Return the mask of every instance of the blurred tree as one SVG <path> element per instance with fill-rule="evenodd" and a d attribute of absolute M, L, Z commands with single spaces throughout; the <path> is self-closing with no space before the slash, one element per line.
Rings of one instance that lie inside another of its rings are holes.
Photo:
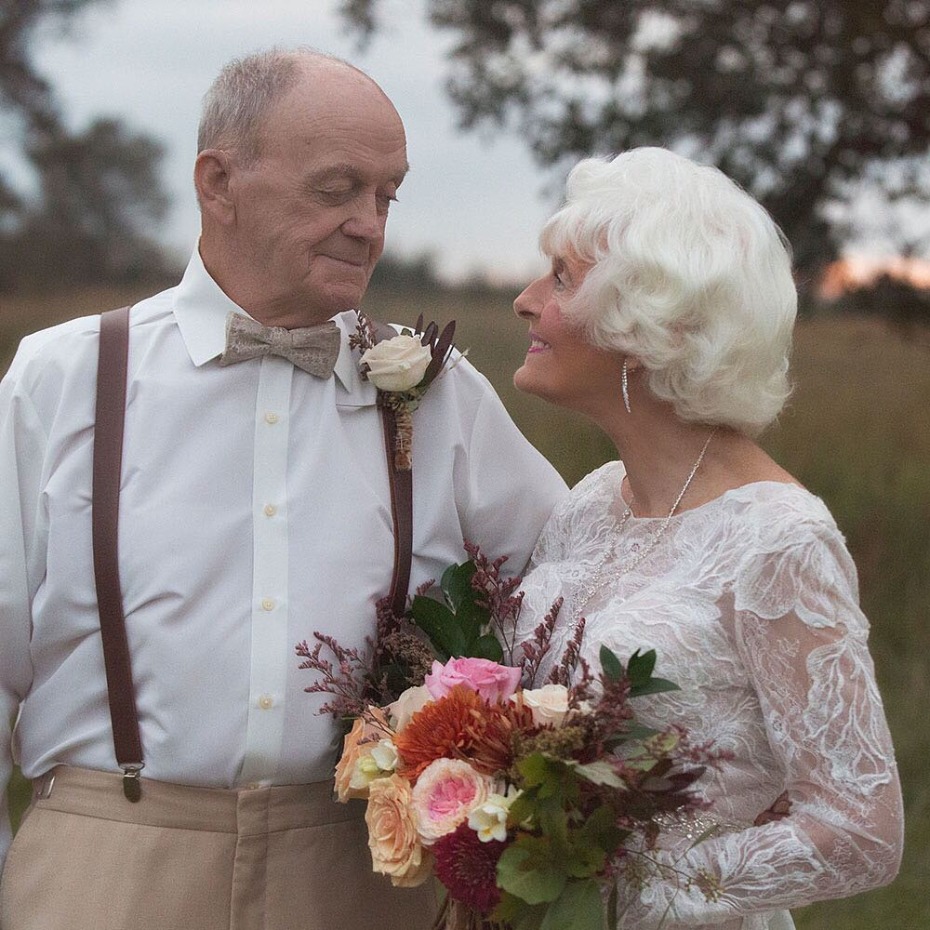
<path fill-rule="evenodd" d="M 443 287 L 437 275 L 436 269 L 435 256 L 427 252 L 411 258 L 401 257 L 389 251 L 381 257 L 372 274 L 371 285 L 373 289 L 423 293 L 435 292 Z"/>
<path fill-rule="evenodd" d="M 871 315 L 880 317 L 909 342 L 930 348 L 930 292 L 916 287 L 907 281 L 888 274 L 882 274 L 867 286 L 857 288 L 843 295 L 834 302 L 835 309 L 864 315 Z"/>
<path fill-rule="evenodd" d="M 39 176 L 40 197 L 34 205 L 21 211 L 18 225 L 0 259 L 0 280 L 14 281 L 20 289 L 43 290 L 98 282 L 127 282 L 166 274 L 163 252 L 148 232 L 167 210 L 168 202 L 160 187 L 155 172 L 163 148 L 149 137 L 131 134 L 118 120 L 98 120 L 82 133 L 74 135 L 48 135 L 28 148 L 28 155 Z"/>
<path fill-rule="evenodd" d="M 0 175 L 0 290 L 68 287 L 76 284 L 118 282 L 164 274 L 166 258 L 149 233 L 152 223 L 165 215 L 168 204 L 156 172 L 163 148 L 152 138 L 130 132 L 117 121 L 102 118 L 80 133 L 67 130 L 48 82 L 36 72 L 30 52 L 40 27 L 56 26 L 65 30 L 78 12 L 100 0 L 3 0 L 0 9 L 0 116 L 17 125 L 21 151 L 37 177 L 38 196 L 20 196 L 9 181 Z"/>
<path fill-rule="evenodd" d="M 665 0 L 426 0 L 430 23 L 455 35 L 447 88 L 465 128 L 495 125 L 516 127 L 543 165 L 558 165 L 587 155 L 658 143 L 722 168 L 770 209 L 791 240 L 800 270 L 813 273 L 833 258 L 850 230 L 842 224 L 843 209 L 863 182 L 878 180 L 891 200 L 930 195 L 930 0 Z M 364 42 L 378 31 L 379 0 L 343 0 L 342 13 Z"/>
<path fill-rule="evenodd" d="M 39 27 L 45 25 L 54 25 L 65 30 L 76 12 L 100 0 L 4 0 L 0 9 L 0 110 L 20 118 L 31 131 L 54 132 L 59 130 L 59 117 L 49 85 L 35 70 L 30 55 L 31 44 Z"/>

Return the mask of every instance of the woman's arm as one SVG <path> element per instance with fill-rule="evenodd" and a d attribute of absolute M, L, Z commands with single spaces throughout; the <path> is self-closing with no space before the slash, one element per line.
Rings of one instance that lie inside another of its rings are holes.
<path fill-rule="evenodd" d="M 903 811 L 893 749 L 867 646 L 868 623 L 857 605 L 855 571 L 837 530 L 822 525 L 787 551 L 748 556 L 722 620 L 729 626 L 760 703 L 772 751 L 783 770 L 790 803 L 790 815 L 780 820 L 704 841 L 683 855 L 677 865 L 686 873 L 709 872 L 723 889 L 718 901 L 708 902 L 698 890 L 683 890 L 670 880 L 645 891 L 635 919 L 621 925 L 650 927 L 668 910 L 666 927 L 719 923 L 737 916 L 804 905 L 819 900 L 849 896 L 890 882 L 898 872 L 903 844 Z"/>

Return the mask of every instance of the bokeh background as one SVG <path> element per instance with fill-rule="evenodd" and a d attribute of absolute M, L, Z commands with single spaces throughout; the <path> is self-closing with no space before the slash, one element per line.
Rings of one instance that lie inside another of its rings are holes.
<path fill-rule="evenodd" d="M 265 0 L 261 7 L 241 0 L 106 0 L 1 0 L 0 22 L 0 373 L 22 335 L 62 320 L 126 303 L 174 282 L 197 233 L 190 179 L 199 98 L 224 60 L 260 47 L 304 43 L 350 58 L 379 79 L 406 118 L 413 169 L 389 224 L 390 251 L 379 267 L 364 306 L 376 317 L 411 323 L 417 317 L 458 320 L 457 342 L 495 385 L 521 428 L 572 483 L 615 453 L 595 427 L 515 392 L 510 380 L 527 347 L 525 329 L 510 309 L 520 284 L 540 270 L 535 233 L 556 202 L 563 171 L 579 156 L 661 143 L 725 168 L 767 205 L 793 241 L 803 305 L 794 358 L 795 394 L 777 426 L 764 437 L 765 448 L 832 508 L 860 571 L 862 602 L 872 622 L 871 645 L 897 751 L 907 808 L 907 845 L 901 877 L 886 889 L 797 911 L 800 930 L 930 930 L 930 384 L 930 186 L 930 0 L 835 2 L 535 0 L 344 0 Z M 18 778 L 12 787 L 17 817 L 29 788 Z"/>

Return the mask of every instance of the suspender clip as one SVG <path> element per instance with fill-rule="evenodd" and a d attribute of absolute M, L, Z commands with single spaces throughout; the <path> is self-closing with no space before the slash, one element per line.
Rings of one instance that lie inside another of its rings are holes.
<path fill-rule="evenodd" d="M 135 803 L 141 800 L 142 795 L 140 773 L 144 767 L 144 763 L 126 763 L 121 766 L 123 770 L 123 788 L 124 794 L 128 801 Z"/>

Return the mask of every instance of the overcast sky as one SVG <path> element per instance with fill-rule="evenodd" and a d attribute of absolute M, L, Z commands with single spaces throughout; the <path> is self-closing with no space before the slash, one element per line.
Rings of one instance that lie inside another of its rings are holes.
<path fill-rule="evenodd" d="M 79 130 L 97 116 L 115 116 L 161 140 L 167 148 L 161 175 L 174 204 L 159 238 L 185 255 L 197 239 L 198 219 L 190 180 L 201 97 L 222 65 L 229 59 L 260 48 L 304 44 L 347 58 L 371 74 L 395 102 L 407 126 L 410 171 L 388 225 L 388 248 L 408 256 L 434 252 L 441 272 L 454 280 L 480 269 L 498 280 L 521 281 L 533 276 L 543 266 L 536 245 L 537 232 L 554 204 L 544 193 L 548 177 L 535 167 L 522 143 L 515 136 L 499 134 L 493 141 L 456 131 L 454 112 L 443 91 L 443 52 L 450 40 L 424 25 L 421 0 L 383 0 L 387 30 L 360 53 L 335 14 L 336 0 L 106 0 L 83 12 L 69 38 L 44 37 L 36 58 L 41 72 L 51 81 L 71 127 Z"/>
<path fill-rule="evenodd" d="M 443 275 L 453 281 L 480 271 L 495 280 L 517 283 L 533 278 L 544 266 L 535 243 L 539 229 L 555 205 L 556 179 L 536 167 L 518 136 L 497 131 L 493 139 L 456 131 L 454 111 L 444 92 L 445 55 L 452 38 L 424 25 L 424 0 L 380 0 L 385 27 L 365 52 L 359 52 L 336 13 L 337 0 L 101 0 L 78 17 L 71 36 L 44 35 L 37 50 L 39 70 L 51 81 L 71 127 L 77 131 L 99 116 L 115 116 L 161 140 L 167 148 L 161 175 L 174 205 L 158 237 L 185 258 L 197 239 L 198 219 L 190 180 L 201 97 L 225 61 L 261 48 L 306 44 L 345 57 L 369 72 L 393 99 L 406 123 L 411 170 L 388 226 L 388 249 L 408 257 L 432 252 Z M 903 227 L 923 231 L 930 248 L 930 219 L 924 205 L 913 205 L 895 213 L 867 194 L 856 204 L 851 221 L 860 239 L 849 251 L 873 255 L 893 252 L 893 234 Z M 11 147 L 0 140 L 0 166 L 9 166 Z"/>

